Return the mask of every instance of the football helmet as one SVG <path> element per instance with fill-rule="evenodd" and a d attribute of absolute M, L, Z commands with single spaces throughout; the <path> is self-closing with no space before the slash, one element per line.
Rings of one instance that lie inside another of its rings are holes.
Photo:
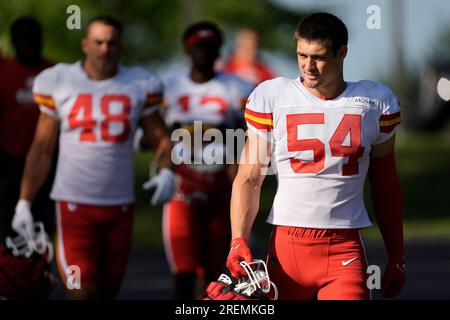
<path fill-rule="evenodd" d="M 226 274 L 222 274 L 217 281 L 211 283 L 206 290 L 208 296 L 203 300 L 268 300 L 270 295 L 272 297 L 269 299 L 278 300 L 278 290 L 275 284 L 270 280 L 266 265 L 264 261 L 256 259 L 249 263 L 244 261 L 240 262 L 247 275 L 238 279 L 236 283 Z"/>
<path fill-rule="evenodd" d="M 53 246 L 49 239 L 48 235 L 45 231 L 44 226 L 42 222 L 35 222 L 34 225 L 34 238 L 29 238 L 23 235 L 19 235 L 13 238 L 7 237 L 5 241 L 6 246 L 11 252 L 14 256 L 19 257 L 23 257 L 28 258 L 34 253 L 45 256 L 47 263 L 51 263 L 54 254 L 53 250 Z"/>
<path fill-rule="evenodd" d="M 56 284 L 56 281 L 51 272 L 51 264 L 53 257 L 53 247 L 45 231 L 42 222 L 34 223 L 35 234 L 32 240 L 21 235 L 14 237 L 7 237 L 5 241 L 6 245 L 0 244 L 0 297 L 10 300 L 37 299 L 48 299 L 49 294 Z"/>

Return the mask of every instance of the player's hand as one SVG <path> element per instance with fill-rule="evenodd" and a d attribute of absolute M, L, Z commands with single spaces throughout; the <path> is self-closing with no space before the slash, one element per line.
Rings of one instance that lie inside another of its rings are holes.
<path fill-rule="evenodd" d="M 253 261 L 252 253 L 249 247 L 248 247 L 246 239 L 244 237 L 240 237 L 232 240 L 230 246 L 230 251 L 226 263 L 226 265 L 229 270 L 231 274 L 234 278 L 240 278 L 247 275 L 247 274 L 240 264 L 241 261 L 245 261 L 249 263 Z"/>
<path fill-rule="evenodd" d="M 12 222 L 12 229 L 18 233 L 18 234 L 23 236 L 28 239 L 34 239 L 34 224 L 33 217 L 31 211 L 31 207 L 30 202 L 24 199 L 20 199 L 17 204 L 15 208 L 15 213 Z"/>
<path fill-rule="evenodd" d="M 381 293 L 384 298 L 391 298 L 397 296 L 400 292 L 405 282 L 406 272 L 405 262 L 404 258 L 390 258 L 387 265 L 383 276 L 381 280 Z"/>
<path fill-rule="evenodd" d="M 175 189 L 175 175 L 170 169 L 164 168 L 159 171 L 159 173 L 155 176 L 151 178 L 151 179 L 144 183 L 143 188 L 144 190 L 148 190 L 155 187 L 156 189 L 152 197 L 151 202 L 153 206 L 161 204 L 166 202 L 172 199 Z"/>

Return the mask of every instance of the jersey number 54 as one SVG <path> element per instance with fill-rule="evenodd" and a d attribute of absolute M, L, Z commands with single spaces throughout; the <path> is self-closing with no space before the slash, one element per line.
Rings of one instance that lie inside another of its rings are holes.
<path fill-rule="evenodd" d="M 295 173 L 318 173 L 324 169 L 325 161 L 325 144 L 319 139 L 298 139 L 297 129 L 299 125 L 312 124 L 324 124 L 324 113 L 307 113 L 303 114 L 291 114 L 286 116 L 287 126 L 287 146 L 289 152 L 313 150 L 313 162 L 306 162 L 296 158 L 290 158 L 291 167 Z M 351 175 L 358 174 L 359 170 L 358 165 L 358 159 L 363 155 L 364 147 L 361 146 L 361 115 L 357 114 L 345 114 L 329 141 L 330 150 L 333 157 L 348 157 L 348 162 L 342 166 L 342 175 L 346 176 Z M 350 141 L 349 145 L 343 145 L 348 133 L 350 136 Z"/>

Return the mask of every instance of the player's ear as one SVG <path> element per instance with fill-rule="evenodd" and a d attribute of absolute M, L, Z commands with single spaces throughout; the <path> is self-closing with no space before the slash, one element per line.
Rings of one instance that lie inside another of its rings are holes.
<path fill-rule="evenodd" d="M 84 54 L 85 53 L 86 55 L 87 51 L 87 38 L 85 37 L 83 37 L 81 41 L 81 48 Z"/>
<path fill-rule="evenodd" d="M 344 59 L 346 56 L 348 51 L 348 47 L 346 45 L 342 45 L 339 49 L 337 53 L 337 55 L 340 60 L 344 60 Z"/>

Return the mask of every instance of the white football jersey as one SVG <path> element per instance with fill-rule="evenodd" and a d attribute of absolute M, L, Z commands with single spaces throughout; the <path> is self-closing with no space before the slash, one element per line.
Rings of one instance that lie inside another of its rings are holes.
<path fill-rule="evenodd" d="M 169 127 L 176 125 L 189 128 L 196 121 L 201 121 L 201 125 L 204 130 L 212 127 L 235 128 L 238 123 L 241 123 L 243 116 L 243 108 L 247 99 L 254 87 L 254 85 L 234 75 L 220 73 L 210 80 L 204 83 L 197 83 L 190 79 L 189 72 L 182 72 L 172 73 L 162 77 L 164 85 L 164 116 L 166 123 Z M 217 171 L 223 169 L 224 164 L 211 163 L 214 159 L 209 159 L 207 153 L 204 152 L 204 147 L 200 143 L 197 148 L 190 150 L 196 159 L 201 159 L 200 163 L 192 165 L 191 168 L 198 171 Z M 227 152 L 224 145 L 219 142 L 214 142 L 215 155 L 223 154 Z M 181 158 L 177 162 L 182 162 L 186 164 L 186 159 Z M 181 146 L 181 143 L 175 145 L 175 150 Z M 172 154 L 177 155 L 178 151 Z M 225 144 L 225 136 L 223 141 Z"/>
<path fill-rule="evenodd" d="M 163 78 L 165 94 L 165 104 L 167 108 L 165 112 L 165 121 L 171 127 L 174 123 L 185 124 L 190 124 L 196 121 L 201 121 L 206 124 L 214 126 L 227 125 L 229 128 L 235 124 L 236 119 L 242 118 L 242 113 L 243 107 L 254 86 L 248 82 L 234 75 L 219 73 L 212 79 L 204 83 L 197 83 L 191 80 L 187 71 L 182 73 L 172 73 Z"/>
<path fill-rule="evenodd" d="M 397 98 L 387 86 L 369 81 L 347 82 L 347 87 L 339 96 L 331 100 L 323 100 L 313 95 L 303 84 L 300 77 L 294 80 L 281 77 L 261 83 L 253 92 L 246 106 L 245 117 L 248 127 L 273 144 L 272 165 L 278 177 L 278 187 L 270 214 L 267 220 L 270 224 L 314 228 L 363 228 L 371 225 L 363 200 L 365 178 L 369 167 L 369 156 L 372 146 L 382 143 L 392 137 L 396 127 L 400 122 L 400 108 Z"/>
<path fill-rule="evenodd" d="M 157 76 L 139 67 L 119 67 L 118 73 L 111 79 L 96 81 L 89 79 L 80 62 L 72 64 L 58 64 L 40 73 L 34 81 L 33 92 L 35 100 L 40 106 L 40 110 L 60 120 L 59 153 L 56 175 L 51 194 L 51 199 L 69 201 L 78 203 L 100 205 L 118 205 L 134 202 L 133 136 L 140 118 L 157 110 L 162 100 L 162 84 Z"/>

